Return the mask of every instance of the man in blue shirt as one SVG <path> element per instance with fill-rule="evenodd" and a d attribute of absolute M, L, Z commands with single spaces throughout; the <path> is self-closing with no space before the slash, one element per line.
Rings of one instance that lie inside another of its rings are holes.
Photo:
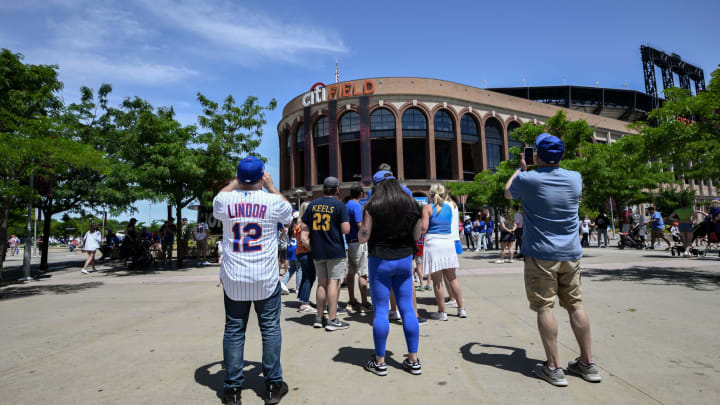
<path fill-rule="evenodd" d="M 660 212 L 656 211 L 654 206 L 648 207 L 648 212 L 650 215 L 651 241 L 650 248 L 654 249 L 656 240 L 661 239 L 665 241 L 668 246 L 665 250 L 669 250 L 671 248 L 671 244 L 665 235 L 665 226 Z"/>
<path fill-rule="evenodd" d="M 359 243 L 358 238 L 358 231 L 363 218 L 363 208 L 359 201 L 364 191 L 363 187 L 359 184 L 354 184 L 350 190 L 350 198 L 346 204 L 350 226 L 350 231 L 346 236 L 348 248 L 348 271 L 346 282 L 349 298 L 349 305 L 357 312 L 366 312 L 372 310 L 372 305 L 367 301 L 368 289 L 368 252 L 366 243 Z M 355 277 L 356 273 L 358 277 L 358 283 L 361 299 L 361 303 L 356 300 L 355 293 Z"/>
<path fill-rule="evenodd" d="M 592 362 L 590 324 L 582 304 L 582 293 L 580 281 L 580 260 L 582 252 L 578 237 L 578 208 L 582 187 L 582 179 L 580 173 L 559 168 L 559 164 L 564 154 L 564 144 L 560 139 L 544 132 L 535 139 L 538 169 L 526 172 L 526 162 L 521 158 L 520 167 L 507 182 L 504 195 L 509 199 L 521 199 L 524 215 L 524 227 L 522 253 L 525 257 L 524 274 L 526 293 L 532 310 L 537 312 L 538 327 L 547 358 L 546 363 L 536 365 L 534 372 L 539 377 L 556 386 L 567 386 L 565 375 L 559 364 L 557 341 L 558 326 L 552 311 L 557 297 L 562 306 L 568 310 L 571 326 L 580 348 L 580 357 L 568 364 L 568 370 L 583 377 L 586 381 L 601 382 L 598 367 Z"/>
<path fill-rule="evenodd" d="M 345 278 L 347 263 L 343 234 L 349 234 L 350 226 L 346 205 L 337 199 L 339 192 L 339 180 L 334 177 L 326 177 L 323 183 L 323 196 L 311 202 L 307 207 L 302 218 L 301 244 L 311 248 L 318 281 L 316 293 L 317 315 L 313 326 L 318 329 L 324 326 L 327 331 L 341 330 L 349 328 L 349 324 L 336 318 L 337 310 L 338 294 L 341 282 Z M 323 312 L 327 301 L 329 319 L 326 323 L 323 317 Z"/>

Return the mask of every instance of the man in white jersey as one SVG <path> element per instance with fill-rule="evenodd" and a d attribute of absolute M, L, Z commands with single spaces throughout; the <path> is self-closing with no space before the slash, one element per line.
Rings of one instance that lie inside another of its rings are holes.
<path fill-rule="evenodd" d="M 240 404 L 240 394 L 243 383 L 244 351 L 245 332 L 251 304 L 255 307 L 263 343 L 262 367 L 266 385 L 265 404 L 277 404 L 288 391 L 288 386 L 283 380 L 280 360 L 281 348 L 280 310 L 281 306 L 281 289 L 279 279 L 277 230 L 277 223 L 289 224 L 292 219 L 292 207 L 275 187 L 269 173 L 265 173 L 263 162 L 253 156 L 241 159 L 237 169 L 237 177 L 221 190 L 213 202 L 214 217 L 223 222 L 223 255 L 220 276 L 223 285 L 226 319 L 223 346 L 224 361 L 226 369 L 223 400 L 224 404 Z M 268 193 L 262 191 L 264 186 Z"/>

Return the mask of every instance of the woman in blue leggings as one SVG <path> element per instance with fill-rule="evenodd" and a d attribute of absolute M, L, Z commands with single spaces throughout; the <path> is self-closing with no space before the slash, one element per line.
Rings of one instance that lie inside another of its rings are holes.
<path fill-rule="evenodd" d="M 376 355 L 366 364 L 365 369 L 379 376 L 387 376 L 387 367 L 385 361 L 386 344 L 389 331 L 389 299 L 391 288 L 394 293 L 403 321 L 403 327 L 409 356 L 403 361 L 403 369 L 415 375 L 421 374 L 421 365 L 417 356 L 419 339 L 419 324 L 413 305 L 413 293 L 412 258 L 417 248 L 416 241 L 420 237 L 421 223 L 421 213 L 417 202 L 404 191 L 392 175 L 387 172 L 386 176 L 374 185 L 372 195 L 365 207 L 362 225 L 358 237 L 360 243 L 368 243 L 369 253 L 368 257 L 370 289 L 374 307 L 373 336 Z"/>

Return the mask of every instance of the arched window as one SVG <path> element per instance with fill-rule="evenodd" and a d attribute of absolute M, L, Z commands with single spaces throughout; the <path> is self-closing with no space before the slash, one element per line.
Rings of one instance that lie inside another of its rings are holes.
<path fill-rule="evenodd" d="M 371 138 L 395 138 L 395 118 L 390 110 L 383 108 L 379 108 L 372 113 L 370 117 L 370 132 Z"/>
<path fill-rule="evenodd" d="M 296 132 L 296 151 L 300 151 L 304 150 L 304 125 L 300 124 Z"/>
<path fill-rule="evenodd" d="M 508 142 L 509 150 L 513 147 L 518 147 L 521 153 L 523 152 L 524 144 L 523 142 L 513 137 L 513 131 L 520 127 L 520 124 L 514 121 L 512 121 L 508 126 Z M 510 150 L 510 158 L 513 159 L 515 155 Z"/>
<path fill-rule="evenodd" d="M 424 114 L 418 108 L 410 108 L 403 113 L 402 122 L 403 137 L 427 137 L 427 122 Z"/>
<path fill-rule="evenodd" d="M 360 137 L 360 118 L 357 112 L 351 111 L 342 116 L 339 125 L 339 138 L 340 142 L 345 141 L 354 140 L 358 140 Z"/>
<path fill-rule="evenodd" d="M 497 119 L 493 118 L 489 118 L 485 124 L 486 151 L 487 155 L 487 168 L 494 171 L 503 159 L 503 143 L 501 126 Z"/>
<path fill-rule="evenodd" d="M 453 121 L 450 115 L 446 111 L 440 110 L 435 113 L 434 119 L 434 135 L 436 139 L 454 139 L 454 128 Z"/>
<path fill-rule="evenodd" d="M 323 145 L 328 144 L 328 137 L 329 133 L 328 126 L 328 117 L 321 117 L 316 123 L 314 129 L 314 135 L 313 133 L 315 145 Z"/>
<path fill-rule="evenodd" d="M 480 139 L 476 121 L 470 114 L 465 114 L 461 119 L 461 137 L 463 142 L 478 142 Z"/>

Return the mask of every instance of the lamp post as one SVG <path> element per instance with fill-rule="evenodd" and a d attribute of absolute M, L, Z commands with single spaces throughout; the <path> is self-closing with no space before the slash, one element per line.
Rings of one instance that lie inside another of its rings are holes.
<path fill-rule="evenodd" d="M 301 195 L 303 190 L 298 188 L 296 191 L 297 199 L 297 207 L 298 211 L 299 211 L 301 203 Z"/>
<path fill-rule="evenodd" d="M 26 228 L 26 233 L 27 237 L 24 244 L 23 255 L 23 277 L 19 280 L 24 281 L 29 281 L 33 280 L 31 276 L 31 263 L 32 257 L 31 244 L 34 243 L 32 233 L 32 221 L 33 211 L 32 198 L 28 198 L 27 215 L 28 213 Z M 33 189 L 34 185 L 34 175 L 30 175 L 30 189 Z"/>

